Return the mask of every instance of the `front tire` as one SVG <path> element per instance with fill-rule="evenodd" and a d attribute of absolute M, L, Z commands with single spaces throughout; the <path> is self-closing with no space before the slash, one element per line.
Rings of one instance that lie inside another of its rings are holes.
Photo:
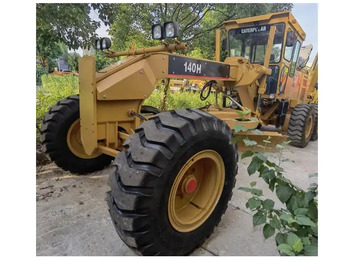
<path fill-rule="evenodd" d="M 313 131 L 315 119 L 315 109 L 312 105 L 308 104 L 299 104 L 293 109 L 289 123 L 288 130 L 288 134 L 289 138 L 292 142 L 290 144 L 297 147 L 303 148 L 307 145 L 311 138 Z"/>
<path fill-rule="evenodd" d="M 226 123 L 211 115 L 196 109 L 188 109 L 160 113 L 140 125 L 124 144 L 125 151 L 119 153 L 114 162 L 116 172 L 110 175 L 109 182 L 111 190 L 107 195 L 107 200 L 113 224 L 122 240 L 130 247 L 138 253 L 145 255 L 187 255 L 200 246 L 211 233 L 220 220 L 232 195 L 237 169 L 238 154 L 236 145 L 229 145 L 232 133 Z"/>

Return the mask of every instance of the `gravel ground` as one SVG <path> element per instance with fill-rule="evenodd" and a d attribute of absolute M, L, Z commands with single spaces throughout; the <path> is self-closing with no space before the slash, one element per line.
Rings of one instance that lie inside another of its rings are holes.
<path fill-rule="evenodd" d="M 134 252 L 129 249 L 119 238 L 114 228 L 110 218 L 105 200 L 105 195 L 108 190 L 107 181 L 109 174 L 114 171 L 112 166 L 101 171 L 82 176 L 78 176 L 61 170 L 55 164 L 51 163 L 37 168 L 36 191 L 36 251 L 38 256 L 135 256 Z M 250 194 L 236 189 L 241 186 L 247 187 L 251 181 L 258 181 L 257 187 L 262 189 L 265 195 L 275 200 L 277 207 L 282 205 L 264 182 L 259 180 L 256 175 L 249 177 L 246 170 L 250 159 L 239 160 L 239 170 L 236 187 L 228 208 L 220 223 L 214 232 L 200 248 L 195 251 L 192 255 L 208 256 L 233 255 L 271 256 L 278 255 L 275 244 L 273 239 L 264 240 L 261 227 L 253 228 L 252 223 L 251 212 L 244 206 Z M 286 176 L 300 187 L 306 189 L 310 183 L 317 182 L 317 178 L 309 178 L 307 174 L 318 173 L 317 153 L 318 147 L 316 142 L 310 142 L 306 148 L 302 149 L 290 147 L 283 153 L 283 166 L 286 171 Z M 277 160 L 276 156 L 270 155 L 271 158 Z"/>

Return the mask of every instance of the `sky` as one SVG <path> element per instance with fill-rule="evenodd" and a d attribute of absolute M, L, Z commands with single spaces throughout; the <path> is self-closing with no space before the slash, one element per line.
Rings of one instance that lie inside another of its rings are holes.
<path fill-rule="evenodd" d="M 310 56 L 309 63 L 312 63 L 313 60 L 318 51 L 318 4 L 314 3 L 312 4 L 294 4 L 294 6 L 292 10 L 292 13 L 296 19 L 303 29 L 306 34 L 306 38 L 302 46 L 306 45 L 311 44 L 313 45 L 313 49 Z"/>
<path fill-rule="evenodd" d="M 295 3 L 293 8 L 292 13 L 299 23 L 303 29 L 306 34 L 306 38 L 303 45 L 313 44 L 313 49 L 310 56 L 309 63 L 312 63 L 313 60 L 318 51 L 318 3 Z M 101 22 L 101 27 L 97 30 L 97 34 L 101 37 L 107 37 L 109 36 L 107 32 L 108 28 Z M 89 16 L 94 20 L 99 20 L 98 15 L 93 9 Z M 82 56 L 82 51 L 80 48 L 77 52 Z"/>

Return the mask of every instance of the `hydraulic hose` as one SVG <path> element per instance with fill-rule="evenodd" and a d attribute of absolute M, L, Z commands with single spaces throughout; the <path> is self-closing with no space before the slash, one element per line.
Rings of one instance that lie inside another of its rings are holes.
<path fill-rule="evenodd" d="M 200 93 L 200 99 L 203 101 L 207 99 L 208 98 L 210 94 L 212 89 L 212 85 L 217 82 L 215 80 L 211 80 L 207 82 L 203 87 Z M 204 91 L 208 88 L 208 90 L 207 94 L 204 95 Z"/>

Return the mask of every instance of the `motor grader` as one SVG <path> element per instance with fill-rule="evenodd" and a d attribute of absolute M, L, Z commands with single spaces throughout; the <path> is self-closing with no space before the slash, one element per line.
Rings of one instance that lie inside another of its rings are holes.
<path fill-rule="evenodd" d="M 307 88 L 298 89 L 294 82 L 298 53 L 305 36 L 303 30 L 290 12 L 281 12 L 225 22 L 216 32 L 216 61 L 189 57 L 175 52 L 186 49 L 186 44 L 176 40 L 172 43 L 163 42 L 160 46 L 115 52 L 108 50 L 111 42 L 106 37 L 96 41 L 97 49 L 103 49 L 108 57 L 128 56 L 116 64 L 96 72 L 95 56 L 79 58 L 79 96 L 72 96 L 60 101 L 45 115 L 41 129 L 41 140 L 47 156 L 63 169 L 79 174 L 89 173 L 103 168 L 113 162 L 115 169 L 108 179 L 111 190 L 107 194 L 108 207 L 115 228 L 122 240 L 137 253 L 145 255 L 186 255 L 201 245 L 213 231 L 227 207 L 236 181 L 238 154 L 236 143 L 230 144 L 235 126 L 245 127 L 245 134 L 257 140 L 270 136 L 274 142 L 284 138 L 280 132 L 250 132 L 261 126 L 273 125 L 288 133 L 294 145 L 302 147 L 307 144 L 314 128 L 315 108 L 306 102 Z M 223 97 L 221 105 L 215 104 L 200 108 L 179 109 L 161 112 L 142 103 L 153 91 L 156 82 L 162 79 L 168 80 L 175 78 L 197 79 L 207 81 L 200 94 L 203 101 L 213 90 Z M 153 39 L 175 38 L 179 32 L 177 23 L 168 22 L 152 26 Z M 228 56 L 222 63 L 220 59 L 221 45 L 228 52 Z M 221 43 L 223 32 L 225 40 Z"/>

